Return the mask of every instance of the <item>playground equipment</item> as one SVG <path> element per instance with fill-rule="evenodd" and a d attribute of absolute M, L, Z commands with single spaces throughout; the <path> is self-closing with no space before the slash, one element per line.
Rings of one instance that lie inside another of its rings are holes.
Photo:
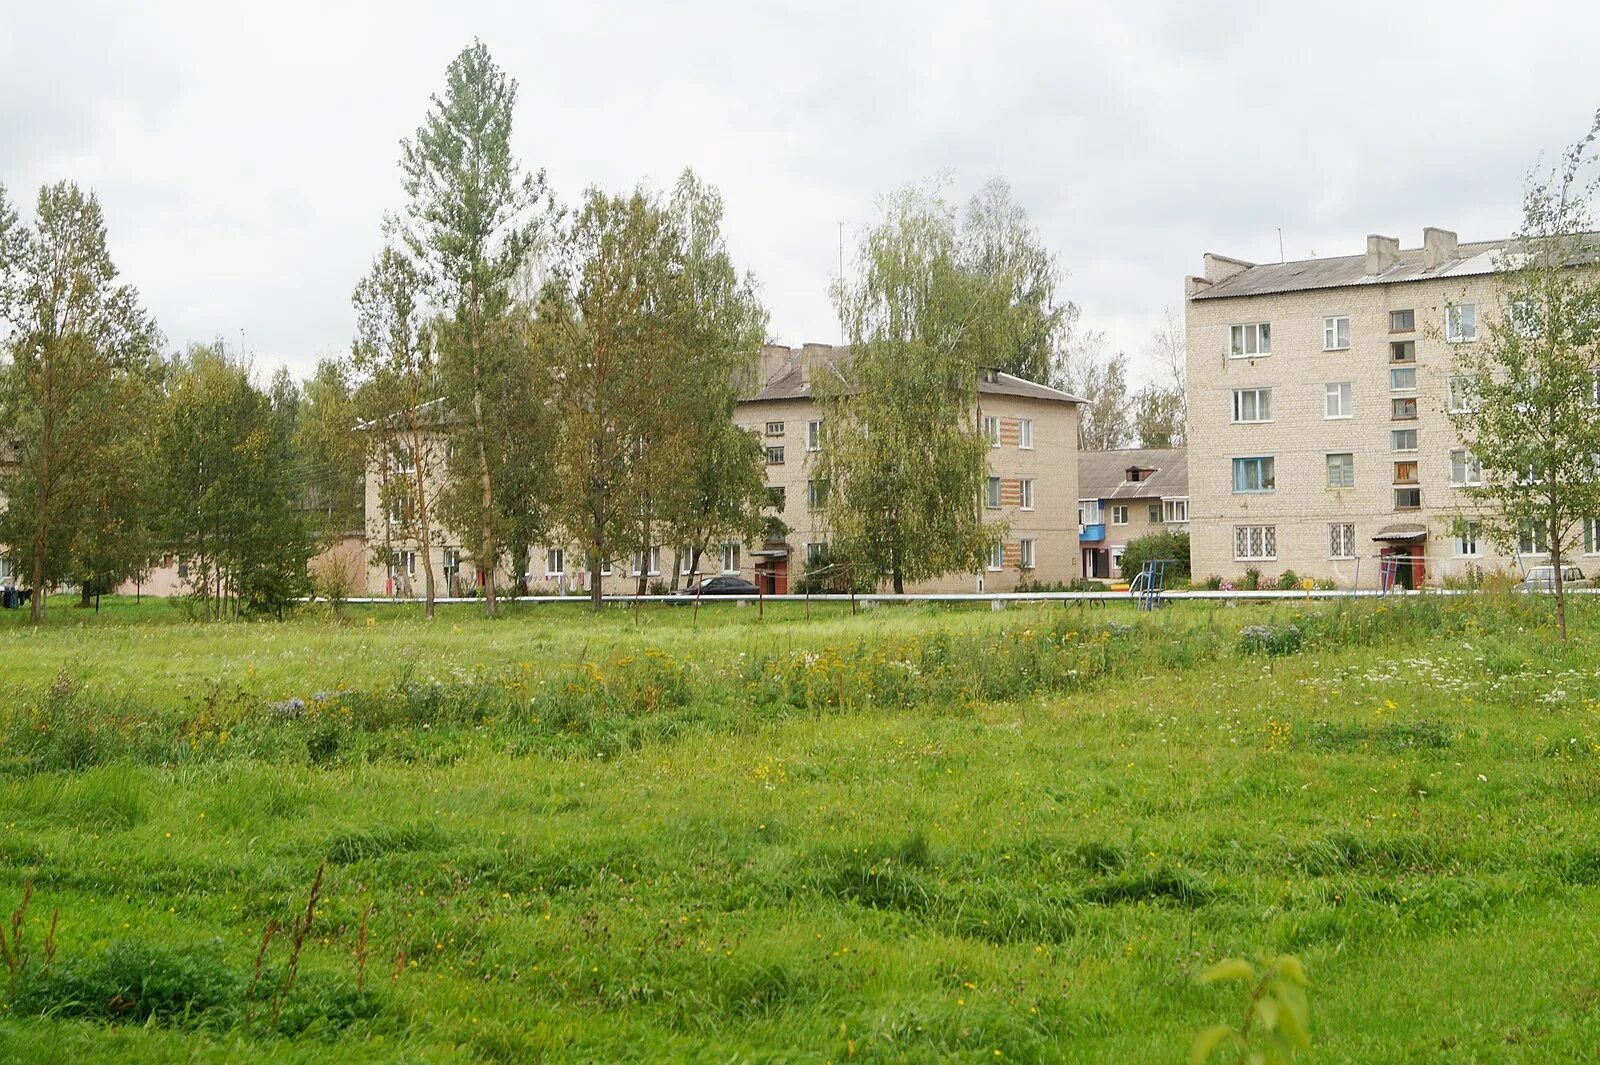
<path fill-rule="evenodd" d="M 1154 559 L 1143 562 L 1139 573 L 1130 584 L 1128 593 L 1136 599 L 1139 609 L 1144 610 L 1154 610 L 1163 605 L 1163 597 L 1167 568 L 1175 563 L 1173 559 Z"/>

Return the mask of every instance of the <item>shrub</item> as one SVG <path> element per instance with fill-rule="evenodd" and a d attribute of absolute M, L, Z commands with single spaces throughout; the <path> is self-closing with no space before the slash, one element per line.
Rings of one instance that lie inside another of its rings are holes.
<path fill-rule="evenodd" d="M 1254 591 L 1260 589 L 1262 573 L 1258 567 L 1248 567 L 1238 586 L 1243 590 Z"/>
<path fill-rule="evenodd" d="M 1130 580 L 1141 571 L 1144 561 L 1167 559 L 1172 561 L 1174 565 L 1168 567 L 1167 576 L 1169 583 L 1176 578 L 1187 579 L 1191 576 L 1190 535 L 1186 532 L 1168 532 L 1164 531 L 1146 535 L 1132 541 L 1126 546 L 1121 562 L 1121 577 Z"/>
<path fill-rule="evenodd" d="M 1304 631 L 1293 623 L 1280 626 L 1262 624 L 1248 626 L 1241 630 L 1239 640 L 1239 651 L 1243 654 L 1265 654 L 1269 656 L 1279 656 L 1293 653 L 1299 650 L 1304 641 Z"/>
<path fill-rule="evenodd" d="M 1282 590 L 1295 590 L 1299 588 L 1301 579 L 1292 569 L 1284 571 L 1275 581 L 1277 589 Z"/>

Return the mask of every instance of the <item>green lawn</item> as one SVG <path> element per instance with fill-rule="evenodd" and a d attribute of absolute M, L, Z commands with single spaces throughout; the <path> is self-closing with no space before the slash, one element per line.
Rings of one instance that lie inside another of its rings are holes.
<path fill-rule="evenodd" d="M 1546 603 L 1507 599 L 1482 603 L 1177 605 L 1151 618 L 1113 607 L 815 609 L 651 609 L 592 617 L 568 606 L 521 606 L 496 623 L 455 607 L 427 626 L 395 606 L 265 624 L 197 625 L 168 604 L 109 603 L 98 618 L 56 602 L 42 631 L 0 614 L 0 921 L 33 885 L 20 939 L 30 958 L 0 989 L 0 1059 L 29 1062 L 582 1060 L 1184 1062 L 1196 1031 L 1244 1012 L 1239 989 L 1196 985 L 1197 972 L 1219 957 L 1295 953 L 1310 973 L 1315 1062 L 1559 1062 L 1600 1057 L 1600 639 L 1600 609 L 1580 603 L 1569 647 L 1554 642 Z M 291 931 L 274 936 L 251 991 L 264 929 L 301 913 L 320 865 L 321 894 L 287 995 Z"/>

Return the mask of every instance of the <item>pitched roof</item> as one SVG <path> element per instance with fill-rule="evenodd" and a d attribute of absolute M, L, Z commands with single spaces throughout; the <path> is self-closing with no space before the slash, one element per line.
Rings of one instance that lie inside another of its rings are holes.
<path fill-rule="evenodd" d="M 1201 300 L 1331 288 L 1484 275 L 1495 272 L 1497 262 L 1516 250 L 1511 237 L 1488 241 L 1459 243 L 1455 257 L 1431 270 L 1424 267 L 1423 248 L 1399 249 L 1392 267 L 1378 274 L 1367 274 L 1364 253 L 1271 264 L 1254 264 L 1231 276 L 1196 291 L 1191 298 Z M 1581 234 L 1584 250 L 1572 265 L 1600 261 L 1600 233 Z"/>
<path fill-rule="evenodd" d="M 1186 449 L 1117 449 L 1101 451 L 1080 451 L 1079 456 L 1079 497 L 1085 499 L 1118 499 L 1186 497 L 1188 493 Z M 1134 467 L 1151 471 L 1145 479 L 1135 482 L 1126 480 L 1127 471 Z"/>
<path fill-rule="evenodd" d="M 807 345 L 807 353 L 820 352 L 811 362 L 813 372 L 808 377 L 804 368 L 805 358 L 797 348 L 793 357 L 779 361 L 757 388 L 741 398 L 740 402 L 810 399 L 814 397 L 811 378 L 820 373 L 837 373 L 839 360 L 849 351 L 847 346 Z M 996 370 L 980 374 L 977 388 L 980 394 L 1005 395 L 1068 403 L 1083 403 L 1082 399 L 1060 390 Z M 769 364 L 765 358 L 763 364 L 764 371 Z"/>

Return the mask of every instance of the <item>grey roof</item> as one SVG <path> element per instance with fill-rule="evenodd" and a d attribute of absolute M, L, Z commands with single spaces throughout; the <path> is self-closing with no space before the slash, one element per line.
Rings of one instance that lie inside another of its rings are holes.
<path fill-rule="evenodd" d="M 1331 257 L 1272 264 L 1254 264 L 1232 276 L 1196 291 L 1191 298 L 1196 300 L 1257 295 L 1320 289 L 1483 275 L 1493 273 L 1498 262 L 1515 250 L 1515 241 L 1505 238 L 1497 240 L 1459 243 L 1455 258 L 1431 270 L 1424 268 L 1422 248 L 1401 249 L 1390 269 L 1378 274 L 1366 274 L 1364 254 Z M 1581 235 L 1588 254 L 1581 255 L 1577 262 L 1593 262 L 1600 258 L 1600 234 Z"/>
<path fill-rule="evenodd" d="M 1101 451 L 1084 451 L 1079 453 L 1079 497 L 1083 499 L 1119 499 L 1187 497 L 1188 491 L 1186 449 L 1117 449 Z M 1134 467 L 1152 471 L 1143 481 L 1131 482 L 1126 479 L 1127 470 Z"/>
<path fill-rule="evenodd" d="M 1076 404 L 1084 402 L 1081 398 L 1060 390 L 999 371 L 993 371 L 979 376 L 978 387 L 979 394 L 1005 395 Z M 812 383 L 802 369 L 801 360 L 796 359 L 782 366 L 755 391 L 741 398 L 741 402 L 795 400 L 814 398 Z M 812 375 L 837 372 L 837 359 L 849 349 L 842 346 L 833 348 L 827 356 L 814 361 Z"/>

